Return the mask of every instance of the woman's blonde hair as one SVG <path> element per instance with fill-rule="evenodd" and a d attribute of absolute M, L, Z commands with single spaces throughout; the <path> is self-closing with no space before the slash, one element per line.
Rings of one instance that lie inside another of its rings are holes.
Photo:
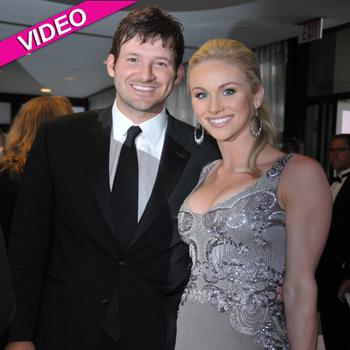
<path fill-rule="evenodd" d="M 67 114 L 73 113 L 72 106 L 68 98 L 61 96 L 45 96 L 43 97 L 36 97 L 23 104 L 19 111 L 15 117 L 7 136 L 5 144 L 4 157 L 1 159 L 0 170 L 8 170 L 13 173 L 20 174 L 23 170 L 27 157 L 29 151 L 35 138 L 39 126 L 44 122 L 58 117 Z"/>
<path fill-rule="evenodd" d="M 262 84 L 261 80 L 260 71 L 256 56 L 253 51 L 248 48 L 243 44 L 235 40 L 229 39 L 225 39 L 215 38 L 217 39 L 212 39 L 203 44 L 192 56 L 188 65 L 188 77 L 187 81 L 189 81 L 189 76 L 192 68 L 198 64 L 206 60 L 222 60 L 230 64 L 233 64 L 239 67 L 244 73 L 250 86 L 252 93 L 256 94 Z M 255 176 L 259 176 L 261 173 L 257 166 L 257 157 L 262 150 L 268 143 L 273 144 L 275 141 L 275 128 L 264 104 L 262 104 L 257 112 L 257 116 L 260 120 L 262 129 L 260 135 L 256 137 L 256 140 L 248 158 L 248 171 Z"/>

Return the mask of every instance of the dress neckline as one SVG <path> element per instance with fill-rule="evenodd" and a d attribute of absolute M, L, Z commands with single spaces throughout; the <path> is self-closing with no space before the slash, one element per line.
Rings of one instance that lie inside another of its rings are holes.
<path fill-rule="evenodd" d="M 250 184 L 241 191 L 239 192 L 233 193 L 229 195 L 221 200 L 216 202 L 209 207 L 206 211 L 202 212 L 196 212 L 191 209 L 188 205 L 187 201 L 191 194 L 200 187 L 205 179 L 219 162 L 223 160 L 218 159 L 207 165 L 209 168 L 206 175 L 202 177 L 202 178 L 191 192 L 186 198 L 184 202 L 184 206 L 189 212 L 195 216 L 203 216 L 215 210 L 220 207 L 220 208 L 225 207 L 225 203 L 231 201 L 235 198 L 238 197 L 238 198 L 244 195 L 258 185 L 262 180 L 266 178 L 266 176 L 274 170 L 274 168 L 278 168 L 280 164 L 284 164 L 292 155 L 292 153 L 287 153 L 280 158 L 275 162 L 257 179 Z"/>

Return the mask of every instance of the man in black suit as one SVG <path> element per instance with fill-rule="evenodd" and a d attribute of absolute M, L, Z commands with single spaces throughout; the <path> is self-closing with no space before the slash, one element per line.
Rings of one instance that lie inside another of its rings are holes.
<path fill-rule="evenodd" d="M 10 243 L 10 260 L 12 265 L 18 309 L 10 330 L 8 350 L 109 350 L 170 350 L 174 348 L 178 303 L 189 274 L 188 249 L 180 240 L 177 230 L 177 215 L 180 206 L 197 181 L 203 165 L 219 157 L 216 145 L 207 137 L 199 148 L 193 140 L 193 128 L 169 115 L 165 109 L 165 101 L 175 85 L 179 83 L 184 73 L 181 63 L 184 49 L 184 43 L 181 25 L 172 17 L 155 8 L 132 11 L 118 26 L 107 62 L 108 74 L 113 77 L 117 92 L 115 103 L 107 109 L 82 113 L 45 124 L 40 129 L 27 161 L 22 184 L 18 197 Z"/>
<path fill-rule="evenodd" d="M 337 177 L 332 183 L 331 188 L 333 195 L 333 210 L 331 227 L 327 243 L 319 264 L 317 275 L 319 294 L 319 309 L 321 320 L 321 326 L 325 344 L 327 350 L 335 350 L 350 349 L 350 306 L 346 304 L 345 293 L 350 293 L 350 240 L 349 221 L 350 199 L 350 134 L 340 134 L 333 137 L 330 143 L 329 152 L 331 166 L 335 170 Z"/>
<path fill-rule="evenodd" d="M 0 226 L 0 336 L 10 320 L 11 316 L 13 316 L 14 310 L 14 300 L 12 292 L 10 269 L 7 256 L 7 252 L 3 235 L 2 231 Z M 0 347 L 2 343 L 2 340 L 0 340 Z"/>

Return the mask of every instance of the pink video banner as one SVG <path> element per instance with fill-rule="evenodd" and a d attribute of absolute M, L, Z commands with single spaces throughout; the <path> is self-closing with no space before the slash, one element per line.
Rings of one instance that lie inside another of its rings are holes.
<path fill-rule="evenodd" d="M 34 51 L 42 48 L 49 44 L 66 36 L 99 20 L 135 3 L 137 0 L 124 1 L 102 0 L 88 0 L 59 13 L 35 25 L 5 39 L 0 42 L 0 67 Z"/>

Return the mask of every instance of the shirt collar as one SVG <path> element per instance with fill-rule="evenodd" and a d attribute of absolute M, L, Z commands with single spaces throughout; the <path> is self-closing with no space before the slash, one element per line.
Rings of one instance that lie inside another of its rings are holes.
<path fill-rule="evenodd" d="M 345 175 L 349 175 L 350 173 L 350 168 L 346 169 L 342 171 L 339 173 L 339 177 L 343 178 Z"/>
<path fill-rule="evenodd" d="M 157 115 L 148 120 L 137 125 L 142 129 L 142 134 L 150 143 L 154 148 L 161 137 L 167 124 L 167 116 L 165 106 L 162 111 Z M 112 108 L 113 137 L 116 141 L 123 142 L 126 140 L 127 131 L 131 126 L 136 124 L 123 114 L 118 108 L 115 101 Z"/>

